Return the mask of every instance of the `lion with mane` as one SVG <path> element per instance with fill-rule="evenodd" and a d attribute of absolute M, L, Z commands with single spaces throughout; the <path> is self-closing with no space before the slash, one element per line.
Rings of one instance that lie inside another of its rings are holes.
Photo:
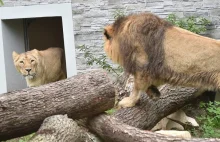
<path fill-rule="evenodd" d="M 14 51 L 12 55 L 13 56 L 14 64 L 18 72 L 22 74 L 25 78 L 28 86 L 31 87 L 39 86 L 45 84 L 56 81 L 61 80 L 66 78 L 66 75 L 63 49 L 61 48 L 48 48 L 48 49 L 40 51 L 35 49 L 21 54 L 19 54 Z"/>
<path fill-rule="evenodd" d="M 220 41 L 199 35 L 175 26 L 153 14 L 149 13 L 140 13 L 118 18 L 114 23 L 105 27 L 104 32 L 104 41 L 105 39 L 104 49 L 107 55 L 115 62 L 121 65 L 126 71 L 134 76 L 134 87 L 130 96 L 123 99 L 118 103 L 119 107 L 132 107 L 137 103 L 140 97 L 141 93 L 147 92 L 147 93 L 151 98 L 155 96 L 157 99 L 160 93 L 157 89 L 157 86 L 167 83 L 181 86 L 198 88 L 198 90 L 218 90 L 220 87 Z"/>

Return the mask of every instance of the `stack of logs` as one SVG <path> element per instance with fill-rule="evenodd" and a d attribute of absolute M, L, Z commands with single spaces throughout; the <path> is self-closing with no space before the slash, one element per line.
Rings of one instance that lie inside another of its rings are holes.
<path fill-rule="evenodd" d="M 194 138 L 189 140 L 173 137 L 169 137 L 149 131 L 152 128 L 164 117 L 176 111 L 193 99 L 196 92 L 195 88 L 172 87 L 174 86 L 166 85 L 160 89 L 161 95 L 160 99 L 156 101 L 151 100 L 145 95 L 142 96 L 140 101 L 135 107 L 117 110 L 116 112 L 111 115 L 105 113 L 105 111 L 114 107 L 115 99 L 115 94 L 117 94 L 117 88 L 109 78 L 106 72 L 98 70 L 78 75 L 64 80 L 33 88 L 27 88 L 22 90 L 5 93 L 0 95 L 0 141 L 26 135 L 35 132 L 34 136 L 29 140 L 32 142 L 96 142 L 100 141 L 109 142 L 148 142 L 161 141 L 165 142 L 174 141 L 196 141 L 200 142 L 211 141 L 220 141 L 219 139 L 202 139 Z"/>

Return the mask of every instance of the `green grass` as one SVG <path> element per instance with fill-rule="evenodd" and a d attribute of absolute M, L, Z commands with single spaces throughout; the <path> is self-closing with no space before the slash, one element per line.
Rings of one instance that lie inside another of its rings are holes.
<path fill-rule="evenodd" d="M 16 138 L 9 140 L 3 142 L 28 142 L 28 140 L 35 134 L 33 133 L 22 137 Z"/>
<path fill-rule="evenodd" d="M 110 115 L 114 113 L 114 112 L 117 110 L 113 108 L 104 112 L 106 112 L 106 113 Z"/>

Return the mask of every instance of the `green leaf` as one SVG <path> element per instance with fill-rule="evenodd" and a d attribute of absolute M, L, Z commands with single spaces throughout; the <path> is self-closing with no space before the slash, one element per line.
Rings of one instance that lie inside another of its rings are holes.
<path fill-rule="evenodd" d="M 5 4 L 2 2 L 4 1 L 0 0 L 0 1 L 0 6 Z"/>
<path fill-rule="evenodd" d="M 190 31 L 198 34 L 205 32 L 207 30 L 206 26 L 210 24 L 210 20 L 209 22 L 208 20 L 204 18 L 191 16 L 189 17 L 183 18 L 179 18 L 174 14 L 169 14 L 167 18 L 166 17 L 167 21 L 168 21 L 174 25 L 178 26 L 179 27 Z"/>

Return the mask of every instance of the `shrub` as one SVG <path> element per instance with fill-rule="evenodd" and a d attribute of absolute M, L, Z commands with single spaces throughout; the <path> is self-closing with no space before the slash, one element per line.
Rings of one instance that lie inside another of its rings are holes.
<path fill-rule="evenodd" d="M 118 74 L 118 73 L 123 71 L 123 70 L 120 66 L 114 67 L 107 61 L 107 56 L 104 54 L 102 54 L 98 57 L 91 53 L 91 52 L 88 47 L 87 47 L 84 45 L 80 46 L 76 48 L 78 49 L 84 53 L 84 57 L 86 61 L 86 64 L 91 66 L 95 64 L 99 65 L 102 68 L 110 72 L 112 72 L 116 74 L 117 76 Z"/>
<path fill-rule="evenodd" d="M 202 137 L 211 138 L 211 137 L 216 138 L 220 138 L 220 102 L 216 101 L 215 103 L 211 102 L 207 103 L 201 103 L 200 106 L 202 108 L 205 110 L 205 114 L 202 115 L 197 118 L 198 119 L 201 126 L 202 133 Z"/>
<path fill-rule="evenodd" d="M 192 16 L 184 18 L 179 18 L 174 14 L 169 14 L 167 18 L 165 19 L 168 21 L 172 23 L 172 24 L 184 29 L 188 30 L 197 34 L 199 34 L 204 33 L 207 29 L 207 24 L 208 26 L 211 22 L 205 18 L 201 17 L 196 17 Z"/>

